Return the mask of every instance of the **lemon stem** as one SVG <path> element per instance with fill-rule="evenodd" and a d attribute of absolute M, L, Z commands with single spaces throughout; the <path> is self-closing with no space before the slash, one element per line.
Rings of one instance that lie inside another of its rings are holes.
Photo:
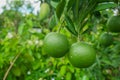
<path fill-rule="evenodd" d="M 81 21 L 79 26 L 78 24 L 78 32 L 77 30 L 78 34 L 78 36 L 77 39 L 78 37 L 77 41 L 80 42 L 81 38 L 80 30 L 81 26 Z"/>
<path fill-rule="evenodd" d="M 78 40 L 76 41 L 80 42 L 80 34 L 78 34 Z"/>
<path fill-rule="evenodd" d="M 59 24 L 57 33 L 60 33 L 61 27 L 61 25 Z"/>
<path fill-rule="evenodd" d="M 62 25 L 64 22 L 64 18 L 58 25 L 58 29 L 57 33 L 60 33 L 61 27 L 62 29 Z"/>

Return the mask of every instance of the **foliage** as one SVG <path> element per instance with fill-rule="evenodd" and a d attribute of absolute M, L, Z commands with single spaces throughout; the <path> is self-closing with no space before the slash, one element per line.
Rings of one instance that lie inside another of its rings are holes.
<path fill-rule="evenodd" d="M 109 32 L 114 38 L 114 39 L 113 43 L 109 46 L 105 47 L 100 45 L 99 42 L 99 38 L 101 34 L 108 31 L 107 26 L 106 28 L 106 23 L 109 18 L 114 15 L 114 12 L 117 8 L 118 12 L 118 16 L 120 14 L 119 7 L 119 1 L 117 0 L 64 0 L 50 0 L 39 0 L 43 3 L 44 1 L 49 4 L 50 8 L 50 12 L 46 19 L 45 19 L 41 21 L 39 18 L 40 11 L 37 15 L 33 14 L 31 5 L 27 5 L 28 7 L 31 11 L 29 14 L 24 14 L 18 9 L 26 3 L 22 0 L 17 1 L 13 0 L 11 3 L 7 3 L 11 6 L 9 11 L 6 7 L 4 7 L 4 11 L 0 16 L 0 34 L 1 32 L 0 39 L 0 80 L 34 80 L 68 80 L 119 80 L 120 78 L 120 44 L 120 36 L 119 32 L 115 33 Z M 64 57 L 60 58 L 55 58 L 51 57 L 44 52 L 43 49 L 43 40 L 46 35 L 50 32 L 57 32 L 57 31 L 67 36 L 68 39 L 70 43 L 70 45 L 76 42 L 77 42 L 77 40 L 86 42 L 96 49 L 96 59 L 97 57 L 95 64 L 94 64 L 88 68 L 77 68 L 71 65 L 71 64 L 68 59 L 67 54 Z M 49 27 L 49 25 L 51 25 L 54 27 Z"/>

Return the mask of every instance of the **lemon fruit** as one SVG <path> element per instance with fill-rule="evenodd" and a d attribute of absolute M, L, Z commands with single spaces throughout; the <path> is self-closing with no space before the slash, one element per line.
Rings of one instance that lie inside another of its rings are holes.
<path fill-rule="evenodd" d="M 107 23 L 107 27 L 109 31 L 114 32 L 120 32 L 120 15 L 118 16 L 112 16 L 112 17 L 108 19 Z"/>
<path fill-rule="evenodd" d="M 73 44 L 72 45 L 69 52 L 68 56 L 69 60 L 74 67 L 81 68 L 86 68 L 90 66 L 95 62 L 96 58 L 96 53 L 94 49 L 95 48 L 93 48 L 89 45 L 83 42 L 77 42 Z"/>
<path fill-rule="evenodd" d="M 40 20 L 43 20 L 48 17 L 48 16 L 50 12 L 50 8 L 48 4 L 46 3 L 42 3 L 40 7 L 40 15 L 39 13 Z"/>
<path fill-rule="evenodd" d="M 69 43 L 66 37 L 67 36 L 63 36 L 65 35 L 59 33 L 51 32 L 52 33 L 48 33 L 44 39 L 44 44 L 43 48 L 44 52 L 53 57 L 58 58 L 63 57 L 67 52 L 69 48 Z"/>
<path fill-rule="evenodd" d="M 106 33 L 102 33 L 100 37 L 99 41 L 102 46 L 108 46 L 112 44 L 113 42 L 113 36 L 110 34 Z"/>

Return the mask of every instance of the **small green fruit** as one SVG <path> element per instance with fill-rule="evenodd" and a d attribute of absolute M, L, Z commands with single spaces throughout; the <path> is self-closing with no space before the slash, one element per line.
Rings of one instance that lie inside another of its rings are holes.
<path fill-rule="evenodd" d="M 93 49 L 95 48 L 93 48 L 89 45 L 85 43 L 81 42 L 79 42 L 72 44 L 72 45 L 69 52 L 68 56 L 69 60 L 73 66 L 77 67 L 78 68 L 86 68 L 90 66 L 95 62 L 96 58 L 96 51 Z"/>
<path fill-rule="evenodd" d="M 118 16 L 112 16 L 109 20 L 108 18 L 107 26 L 108 30 L 112 32 L 120 32 L 120 15 Z"/>
<path fill-rule="evenodd" d="M 40 20 L 43 20 L 48 17 L 48 16 L 50 12 L 50 8 L 48 4 L 46 3 L 42 3 L 40 9 L 40 15 L 39 13 Z"/>
<path fill-rule="evenodd" d="M 108 46 L 112 44 L 113 42 L 113 36 L 112 35 L 107 33 L 102 33 L 104 34 L 101 34 L 99 41 L 102 46 Z"/>
<path fill-rule="evenodd" d="M 49 55 L 53 57 L 58 58 L 63 57 L 67 52 L 69 48 L 69 43 L 66 37 L 67 36 L 63 36 L 65 35 L 59 33 L 51 32 L 52 33 L 48 33 L 45 38 L 44 41 L 44 45 L 43 46 L 44 52 L 45 52 Z"/>

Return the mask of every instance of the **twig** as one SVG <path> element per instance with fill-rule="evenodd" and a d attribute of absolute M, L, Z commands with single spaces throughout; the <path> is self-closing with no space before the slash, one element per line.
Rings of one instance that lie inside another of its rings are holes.
<path fill-rule="evenodd" d="M 11 69 L 18 57 L 19 57 L 20 53 L 16 55 L 16 56 L 10 64 L 10 65 L 5 74 L 3 78 L 3 80 L 6 80 L 7 76 Z"/>
<path fill-rule="evenodd" d="M 61 22 L 62 23 L 58 25 L 58 29 L 57 33 L 60 33 L 61 27 L 64 22 L 64 18 Z"/>

